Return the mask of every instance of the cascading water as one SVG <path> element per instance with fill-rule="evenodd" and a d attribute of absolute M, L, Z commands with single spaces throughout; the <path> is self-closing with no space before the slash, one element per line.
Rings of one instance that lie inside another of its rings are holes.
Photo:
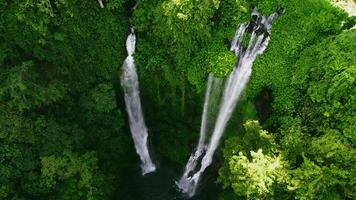
<path fill-rule="evenodd" d="M 187 180 L 190 174 L 193 173 L 200 159 L 207 147 L 206 144 L 206 137 L 207 129 L 209 118 L 209 111 L 208 109 L 211 105 L 211 100 L 217 99 L 222 81 L 222 80 L 213 76 L 213 74 L 209 74 L 206 92 L 202 117 L 200 133 L 200 137 L 199 140 L 198 145 L 194 153 L 191 154 L 185 168 L 185 171 L 182 178 L 176 184 L 180 186 L 180 185 L 184 185 L 184 181 Z"/>
<path fill-rule="evenodd" d="M 210 74 L 208 80 L 201 126 L 200 137 L 197 149 L 190 157 L 186 166 L 183 175 L 180 180 L 176 183 L 182 192 L 186 194 L 190 197 L 194 195 L 201 176 L 204 171 L 212 162 L 213 156 L 226 127 L 228 121 L 242 93 L 248 82 L 251 75 L 253 63 L 257 56 L 265 51 L 269 41 L 269 35 L 271 31 L 271 24 L 284 10 L 279 9 L 276 13 L 274 13 L 270 16 L 261 16 L 255 8 L 252 17 L 256 17 L 257 21 L 248 22 L 240 25 L 236 32 L 231 44 L 231 51 L 235 52 L 238 59 L 238 63 L 237 65 L 229 76 L 226 82 L 217 117 L 210 141 L 208 145 L 205 144 L 207 116 L 212 85 L 217 79 Z M 243 48 L 243 39 L 245 32 L 251 32 L 251 36 L 247 48 Z M 201 161 L 201 166 L 199 170 L 196 169 L 199 159 L 204 153 L 204 155 Z"/>
<path fill-rule="evenodd" d="M 142 174 L 144 175 L 151 172 L 155 171 L 156 168 L 151 159 L 149 154 L 147 140 L 148 134 L 143 115 L 139 93 L 139 86 L 138 77 L 136 71 L 133 54 L 135 53 L 135 48 L 136 38 L 133 27 L 131 28 L 131 32 L 126 41 L 126 47 L 128 54 L 127 58 L 126 58 L 122 67 L 121 85 L 124 90 L 124 96 L 126 107 L 127 112 L 129 117 L 129 121 L 130 129 L 134 143 L 136 151 L 140 158 L 141 162 Z"/>

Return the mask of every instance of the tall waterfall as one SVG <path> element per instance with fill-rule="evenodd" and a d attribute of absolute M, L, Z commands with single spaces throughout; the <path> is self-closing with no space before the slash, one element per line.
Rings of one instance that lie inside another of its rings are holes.
<path fill-rule="evenodd" d="M 213 76 L 213 74 L 209 74 L 206 92 L 202 117 L 200 133 L 200 137 L 199 140 L 198 145 L 194 153 L 192 153 L 186 165 L 184 174 L 180 180 L 177 184 L 180 188 L 184 187 L 186 182 L 184 181 L 188 179 L 190 174 L 193 173 L 200 159 L 207 147 L 206 142 L 206 137 L 208 125 L 209 117 L 209 107 L 213 106 L 212 105 L 212 102 L 218 98 L 219 92 L 221 89 L 222 80 Z"/>
<path fill-rule="evenodd" d="M 205 170 L 212 162 L 213 156 L 218 146 L 227 124 L 236 105 L 242 93 L 248 82 L 251 75 L 253 62 L 259 54 L 263 53 L 268 45 L 272 22 L 281 14 L 279 13 L 274 13 L 270 16 L 260 16 L 255 8 L 253 15 L 259 15 L 259 21 L 256 23 L 248 22 L 240 25 L 236 32 L 231 44 L 231 51 L 235 52 L 238 59 L 237 65 L 227 79 L 225 83 L 223 94 L 215 123 L 209 143 L 207 145 L 205 140 L 207 131 L 206 126 L 208 119 L 209 104 L 212 87 L 220 79 L 214 78 L 212 74 L 209 75 L 202 118 L 200 136 L 196 151 L 191 155 L 186 165 L 183 175 L 177 184 L 181 191 L 191 197 L 194 195 L 201 176 Z M 251 32 L 251 36 L 247 48 L 243 48 L 243 39 L 245 32 Z M 200 158 L 201 160 L 201 164 L 200 169 L 196 169 Z"/>
<path fill-rule="evenodd" d="M 126 41 L 126 47 L 128 54 L 127 58 L 126 58 L 122 67 L 121 85 L 124 90 L 124 96 L 126 107 L 127 112 L 129 117 L 129 121 L 130 129 L 134 143 L 136 151 L 140 158 L 141 162 L 142 174 L 144 175 L 151 172 L 155 171 L 156 168 L 151 159 L 149 154 L 147 140 L 148 134 L 143 115 L 139 93 L 139 86 L 138 77 L 136 71 L 133 54 L 135 53 L 135 48 L 136 38 L 133 27 L 131 28 L 131 32 Z"/>

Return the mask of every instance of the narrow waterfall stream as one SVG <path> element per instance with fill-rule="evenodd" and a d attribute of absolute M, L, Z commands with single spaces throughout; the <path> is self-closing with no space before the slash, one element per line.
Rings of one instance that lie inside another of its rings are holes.
<path fill-rule="evenodd" d="M 136 37 L 134 32 L 134 28 L 131 28 L 131 32 L 128 37 L 126 41 L 126 47 L 128 54 L 127 58 L 126 58 L 122 67 L 121 85 L 124 91 L 124 96 L 126 107 L 127 112 L 129 117 L 129 121 L 130 129 L 134 143 L 136 151 L 139 156 L 141 161 L 141 166 L 143 176 L 144 175 L 151 172 L 154 172 L 156 168 L 150 157 L 147 143 L 148 133 L 145 123 L 142 109 L 141 104 L 139 92 L 139 86 L 138 77 L 136 72 L 136 68 L 133 55 L 135 53 L 135 49 Z"/>
<path fill-rule="evenodd" d="M 209 75 L 202 119 L 199 143 L 195 152 L 190 157 L 186 165 L 184 173 L 180 180 L 176 183 L 181 191 L 191 197 L 194 195 L 201 176 L 205 170 L 212 162 L 214 153 L 215 153 L 228 122 L 235 107 L 251 76 L 253 63 L 257 57 L 265 51 L 269 41 L 269 35 L 271 31 L 271 23 L 280 15 L 276 12 L 269 16 L 261 16 L 255 8 L 251 18 L 259 19 L 255 22 L 249 22 L 241 24 L 237 30 L 231 44 L 231 51 L 235 52 L 238 61 L 237 65 L 227 79 L 225 83 L 225 87 L 221 101 L 219 110 L 209 143 L 205 145 L 207 114 L 209 107 L 209 95 L 211 91 L 211 87 L 213 82 L 213 75 Z M 243 39 L 246 32 L 251 33 L 251 36 L 247 48 L 243 47 Z M 202 156 L 200 169 L 196 169 L 201 156 Z"/>
<path fill-rule="evenodd" d="M 203 155 L 207 148 L 206 141 L 206 136 L 208 127 L 208 123 L 210 118 L 209 114 L 209 107 L 212 107 L 211 103 L 218 98 L 218 94 L 219 94 L 221 89 L 222 79 L 214 77 L 213 74 L 209 74 L 205 96 L 204 105 L 201 123 L 200 134 L 198 145 L 194 153 L 191 154 L 187 163 L 185 169 L 184 173 L 180 180 L 176 184 L 180 187 L 181 187 L 192 173 L 193 173 L 197 166 L 199 161 L 200 161 L 202 155 Z"/>

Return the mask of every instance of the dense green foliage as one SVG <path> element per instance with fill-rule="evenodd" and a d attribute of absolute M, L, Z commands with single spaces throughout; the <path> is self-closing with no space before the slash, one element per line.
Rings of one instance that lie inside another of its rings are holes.
<path fill-rule="evenodd" d="M 224 188 L 232 187 L 235 193 L 241 196 L 245 196 L 249 199 L 257 199 L 269 197 L 274 194 L 273 188 L 277 187 L 282 188 L 287 188 L 290 178 L 287 169 L 288 164 L 284 160 L 273 135 L 262 129 L 262 128 L 257 121 L 247 121 L 244 126 L 246 132 L 244 133 L 243 137 L 231 137 L 226 143 L 224 150 L 224 158 L 228 161 L 225 166 L 220 169 L 220 175 L 218 181 L 223 184 Z"/>
<path fill-rule="evenodd" d="M 112 2 L 112 10 L 99 10 L 95 2 L 69 1 L 20 1 L 0 1 L 0 159 L 0 199 L 107 199 L 118 186 L 118 175 L 131 158 L 127 156 L 131 152 L 129 135 L 124 132 L 122 113 L 118 110 L 112 79 L 124 57 L 123 44 L 125 40 L 127 20 L 125 16 L 116 14 L 123 11 L 122 2 Z"/>
<path fill-rule="evenodd" d="M 236 61 L 234 54 L 229 51 L 229 44 L 239 23 L 247 21 L 253 6 L 257 6 L 265 15 L 270 14 L 280 3 L 287 12 L 274 23 L 270 43 L 266 52 L 255 61 L 251 80 L 227 130 L 222 152 L 217 152 L 217 157 L 221 158 L 218 182 L 223 189 L 219 199 L 356 199 L 356 153 L 355 149 L 356 131 L 356 30 L 347 30 L 354 25 L 355 20 L 326 0 L 204 0 L 137 0 L 136 10 L 130 9 L 136 2 L 125 0 L 108 0 L 104 2 L 105 8 L 101 9 L 96 1 L 42 0 L 0 0 L 0 199 L 120 199 L 126 168 L 137 167 L 138 162 L 129 133 L 119 81 L 120 68 L 126 55 L 125 42 L 131 23 L 136 27 L 137 45 L 135 57 L 139 75 L 142 101 L 154 152 L 178 168 L 182 168 L 198 138 L 201 111 L 207 75 L 211 72 L 220 77 L 226 77 L 231 71 Z M 267 94 L 273 98 L 263 98 Z"/>

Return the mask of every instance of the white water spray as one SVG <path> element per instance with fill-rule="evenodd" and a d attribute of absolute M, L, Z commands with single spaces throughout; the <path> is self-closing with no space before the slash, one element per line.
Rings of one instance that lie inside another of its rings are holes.
<path fill-rule="evenodd" d="M 219 90 L 221 89 L 222 80 L 213 76 L 213 74 L 209 74 L 206 92 L 205 94 L 205 98 L 203 111 L 201 125 L 199 142 L 197 147 L 194 153 L 191 154 L 185 168 L 185 171 L 182 178 L 181 178 L 179 182 L 175 183 L 179 186 L 183 186 L 187 185 L 183 183 L 187 180 L 190 174 L 193 173 L 201 157 L 206 150 L 207 149 L 206 140 L 206 135 L 208 126 L 209 116 L 209 112 L 208 108 L 211 107 L 212 100 L 218 99 L 217 98 L 219 94 Z"/>
<path fill-rule="evenodd" d="M 205 144 L 206 131 L 206 126 L 208 119 L 208 114 L 210 96 L 212 85 L 216 79 L 210 73 L 208 81 L 206 94 L 201 125 L 200 137 L 197 149 L 190 157 L 186 166 L 183 175 L 180 180 L 176 183 L 182 192 L 186 194 L 190 197 L 194 195 L 201 176 L 205 170 L 212 162 L 213 156 L 218 146 L 227 124 L 236 105 L 250 78 L 252 70 L 253 63 L 257 56 L 263 53 L 268 45 L 272 22 L 281 14 L 279 13 L 274 13 L 270 16 L 261 16 L 259 21 L 251 26 L 251 22 L 242 24 L 237 30 L 231 44 L 231 51 L 235 52 L 238 59 L 238 63 L 226 81 L 224 90 L 219 110 L 211 138 L 208 145 Z M 243 39 L 245 32 L 249 32 L 252 31 L 249 43 L 246 49 L 243 46 Z M 201 166 L 199 170 L 196 169 L 199 159 L 204 153 L 204 155 L 201 161 Z M 253 14 L 259 14 L 256 9 Z M 256 33 L 266 31 L 263 33 Z"/>
<path fill-rule="evenodd" d="M 156 168 L 151 159 L 149 154 L 147 140 L 148 134 L 143 115 L 139 93 L 139 86 L 138 77 L 136 71 L 133 54 L 135 53 L 135 49 L 136 37 L 134 33 L 134 29 L 132 27 L 131 32 L 126 41 L 126 47 L 128 54 L 127 58 L 126 58 L 122 67 L 121 85 L 124 90 L 124 96 L 127 112 L 129 117 L 129 121 L 130 129 L 134 143 L 136 151 L 140 158 L 141 162 L 142 174 L 144 175 L 151 172 L 154 172 Z"/>

